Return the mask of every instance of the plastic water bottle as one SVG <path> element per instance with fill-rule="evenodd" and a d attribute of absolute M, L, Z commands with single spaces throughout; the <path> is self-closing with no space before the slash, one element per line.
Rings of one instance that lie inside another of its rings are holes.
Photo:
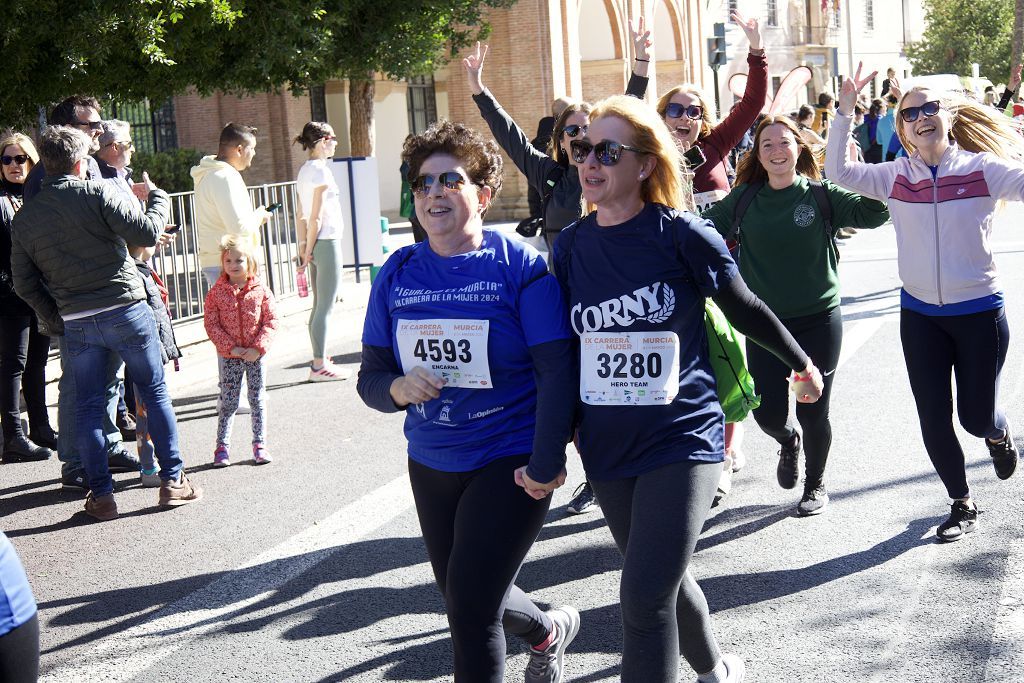
<path fill-rule="evenodd" d="M 299 297 L 305 298 L 309 295 L 308 280 L 306 270 L 302 269 L 297 272 L 296 283 Z"/>

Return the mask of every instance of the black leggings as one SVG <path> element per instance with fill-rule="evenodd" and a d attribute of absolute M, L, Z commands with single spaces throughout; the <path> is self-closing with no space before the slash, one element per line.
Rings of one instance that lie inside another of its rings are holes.
<path fill-rule="evenodd" d="M 0 637 L 0 680 L 4 683 L 34 683 L 38 680 L 39 668 L 39 632 L 38 615 L 36 614 L 29 620 Z"/>
<path fill-rule="evenodd" d="M 49 350 L 50 338 L 39 333 L 35 316 L 0 316 L 0 417 L 4 441 L 8 442 L 16 437 L 23 436 L 20 416 L 19 391 L 23 390 L 27 406 L 31 433 L 50 433 L 50 427 L 45 398 L 45 369 Z"/>
<path fill-rule="evenodd" d="M 701 530 L 710 509 L 722 470 L 720 462 L 683 462 L 664 466 L 634 478 L 591 482 L 615 542 L 624 559 L 620 583 L 620 598 L 623 626 L 623 648 L 620 680 L 626 683 L 677 683 L 679 676 L 679 652 L 699 675 L 711 671 L 722 657 L 711 630 L 708 605 L 701 589 L 688 569 Z"/>
<path fill-rule="evenodd" d="M 832 439 L 829 411 L 831 389 L 840 355 L 842 339 L 842 315 L 839 306 L 820 313 L 782 320 L 783 325 L 787 328 L 823 375 L 824 388 L 820 399 L 814 403 L 797 403 L 795 413 L 803 433 L 803 448 L 805 455 L 805 488 L 809 490 L 822 484 Z M 762 430 L 781 444 L 790 443 L 797 433 L 790 419 L 790 392 L 788 379 L 793 371 L 772 354 L 749 339 L 746 344 L 748 367 L 761 398 L 760 407 L 753 412 L 756 421 Z"/>
<path fill-rule="evenodd" d="M 1001 438 L 1008 424 L 1005 415 L 997 405 L 1000 375 L 1007 354 L 1009 334 L 1005 308 L 980 313 L 954 316 L 928 316 L 905 309 L 901 310 L 901 337 L 909 379 L 916 403 L 925 448 L 951 499 L 960 499 L 970 496 L 966 475 L 964 452 L 955 433 L 952 420 L 953 406 L 950 376 L 955 376 L 957 391 L 957 413 L 961 424 L 971 435 L 996 439 Z"/>
<path fill-rule="evenodd" d="M 514 583 L 523 561 L 542 528 L 550 503 L 550 496 L 539 501 L 532 498 L 514 482 L 514 470 L 529 462 L 529 454 L 501 458 L 477 470 L 458 473 L 443 472 L 409 460 L 409 474 L 421 528 L 436 581 L 445 601 L 455 657 L 455 681 L 462 683 L 503 683 L 506 651 L 505 630 L 519 636 L 532 646 L 546 641 L 552 627 L 551 620 Z"/>

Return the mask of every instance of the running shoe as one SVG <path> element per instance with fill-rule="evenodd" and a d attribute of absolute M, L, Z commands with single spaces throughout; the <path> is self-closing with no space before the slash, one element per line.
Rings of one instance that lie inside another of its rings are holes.
<path fill-rule="evenodd" d="M 742 659 L 733 654 L 724 654 L 722 658 L 726 671 L 725 683 L 742 683 L 745 679 L 745 665 Z"/>
<path fill-rule="evenodd" d="M 253 452 L 255 463 L 259 465 L 267 464 L 273 461 L 272 457 L 262 444 L 253 444 Z"/>
<path fill-rule="evenodd" d="M 715 496 L 712 503 L 712 507 L 718 506 L 723 498 L 727 496 L 731 490 L 733 469 L 732 458 L 728 454 L 723 462 L 723 466 Z"/>
<path fill-rule="evenodd" d="M 976 530 L 978 523 L 978 517 L 979 511 L 976 505 L 969 507 L 961 501 L 955 501 L 951 506 L 951 512 L 947 520 L 937 527 L 936 536 L 940 541 L 949 542 L 960 540 L 963 536 Z"/>
<path fill-rule="evenodd" d="M 797 485 L 799 478 L 799 459 L 801 448 L 801 437 L 797 432 L 791 441 L 790 445 L 783 445 L 778 454 L 780 459 L 777 468 L 777 480 L 780 486 L 785 489 L 793 489 Z"/>
<path fill-rule="evenodd" d="M 584 481 L 574 492 L 574 497 L 567 506 L 567 512 L 574 515 L 588 512 L 599 506 L 598 502 L 589 481 Z"/>
<path fill-rule="evenodd" d="M 580 616 L 577 610 L 569 605 L 547 611 L 547 613 L 555 627 L 554 640 L 544 649 L 540 651 L 530 647 L 530 659 L 525 674 L 525 683 L 562 683 L 564 670 L 563 665 L 563 656 L 565 651 L 577 635 L 580 627 Z"/>
<path fill-rule="evenodd" d="M 308 382 L 320 382 L 341 381 L 349 379 L 352 374 L 351 370 L 340 368 L 330 364 L 326 364 L 319 369 L 310 368 Z"/>
<path fill-rule="evenodd" d="M 216 448 L 214 454 L 214 461 L 213 463 L 214 467 L 226 467 L 231 465 L 229 453 L 227 447 L 220 443 Z"/>
<path fill-rule="evenodd" d="M 1011 477 L 1015 473 L 1019 458 L 1017 447 L 1014 443 L 1009 425 L 1007 425 L 1005 438 L 1001 442 L 993 443 L 987 439 L 985 441 L 990 453 L 997 476 L 1000 480 L 1005 480 Z"/>
<path fill-rule="evenodd" d="M 124 448 L 123 445 L 118 445 L 108 453 L 108 468 L 111 473 L 124 472 L 136 472 L 141 470 L 141 464 L 137 456 Z"/>
<path fill-rule="evenodd" d="M 84 507 L 86 514 L 99 521 L 111 521 L 118 518 L 118 513 L 117 506 L 112 494 L 95 497 L 91 491 L 87 496 Z"/>
<path fill-rule="evenodd" d="M 160 486 L 162 482 L 159 476 L 159 469 L 155 467 L 151 469 L 142 469 L 140 472 L 140 480 L 142 488 L 155 488 Z"/>
<path fill-rule="evenodd" d="M 744 452 L 740 449 L 735 449 L 731 451 L 732 465 L 732 472 L 736 473 L 742 470 L 745 466 L 747 462 Z"/>
<path fill-rule="evenodd" d="M 62 474 L 61 480 L 62 490 L 81 490 L 88 491 L 89 489 L 86 479 L 86 475 L 84 469 L 78 468 Z"/>
<path fill-rule="evenodd" d="M 829 502 L 829 497 L 826 491 L 824 484 L 821 484 L 813 488 L 805 488 L 804 494 L 797 508 L 798 514 L 804 517 L 817 515 L 823 513 Z"/>

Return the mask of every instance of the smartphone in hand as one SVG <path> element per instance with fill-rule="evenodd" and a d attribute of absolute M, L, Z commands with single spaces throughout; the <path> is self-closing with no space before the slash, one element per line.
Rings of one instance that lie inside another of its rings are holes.
<path fill-rule="evenodd" d="M 176 233 L 180 230 L 180 226 L 176 224 L 168 224 L 165 228 L 164 232 L 168 234 L 172 234 Z"/>
<path fill-rule="evenodd" d="M 270 212 L 275 212 L 281 209 L 284 205 L 280 202 L 276 202 L 266 206 L 265 209 Z"/>

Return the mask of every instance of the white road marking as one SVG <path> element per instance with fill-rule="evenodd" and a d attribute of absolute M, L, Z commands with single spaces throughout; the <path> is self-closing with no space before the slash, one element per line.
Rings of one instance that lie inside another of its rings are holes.
<path fill-rule="evenodd" d="M 362 539 L 387 524 L 412 507 L 413 503 L 408 477 L 404 474 L 339 510 L 327 518 L 252 559 L 208 585 L 161 609 L 146 621 L 98 643 L 91 653 L 39 678 L 42 683 L 73 683 L 85 680 L 100 680 L 111 683 L 130 680 L 202 635 L 220 628 L 230 616 L 266 599 L 282 586 L 326 559 L 339 548 Z"/>
<path fill-rule="evenodd" d="M 843 337 L 841 353 L 837 368 L 842 367 L 856 352 L 865 343 L 879 330 L 885 321 L 885 317 L 879 317 L 862 320 L 851 324 L 844 324 Z"/>

